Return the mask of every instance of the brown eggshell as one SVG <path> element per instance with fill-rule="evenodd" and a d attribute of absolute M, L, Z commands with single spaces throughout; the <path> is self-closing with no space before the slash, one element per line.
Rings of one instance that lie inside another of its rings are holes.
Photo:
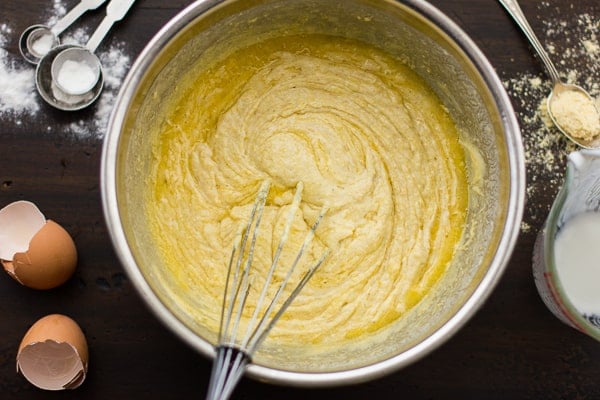
<path fill-rule="evenodd" d="M 87 373 L 89 356 L 87 342 L 79 325 L 72 319 L 64 315 L 52 314 L 42 318 L 32 325 L 22 340 L 17 353 L 17 372 L 21 372 L 30 383 L 42 389 L 51 390 L 73 389 L 80 386 L 83 382 Z"/>
<path fill-rule="evenodd" d="M 74 243 L 68 232 L 54 221 L 48 220 L 46 224 L 34 235 L 26 252 L 15 254 L 11 263 L 3 262 L 5 270 L 19 282 L 28 287 L 36 289 L 50 289 L 61 285 L 71 277 L 75 270 L 77 262 L 77 251 Z"/>
<path fill-rule="evenodd" d="M 2 260 L 0 260 L 0 262 L 2 265 L 5 271 L 14 279 L 18 282 L 22 284 L 17 277 L 14 272 L 14 266 L 12 261 Z"/>

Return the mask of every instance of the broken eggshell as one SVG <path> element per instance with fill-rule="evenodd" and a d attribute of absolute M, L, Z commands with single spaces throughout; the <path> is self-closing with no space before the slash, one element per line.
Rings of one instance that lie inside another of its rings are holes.
<path fill-rule="evenodd" d="M 85 379 L 87 373 L 89 357 L 87 342 L 81 328 L 73 319 L 61 314 L 52 314 L 42 318 L 32 325 L 23 338 L 19 347 L 17 355 L 17 369 L 32 385 L 45 390 L 53 390 L 74 389 L 80 386 Z"/>
<path fill-rule="evenodd" d="M 18 201 L 8 205 L 0 210 L 0 260 L 7 273 L 17 281 L 25 286 L 36 289 L 48 289 L 56 287 L 68 280 L 74 272 L 77 262 L 77 251 L 74 243 L 67 231 L 54 221 L 47 220 L 34 203 L 26 201 Z"/>

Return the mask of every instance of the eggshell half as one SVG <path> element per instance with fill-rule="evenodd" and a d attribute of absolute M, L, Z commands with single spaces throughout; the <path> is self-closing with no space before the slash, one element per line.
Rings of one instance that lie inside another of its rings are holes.
<path fill-rule="evenodd" d="M 74 389 L 81 385 L 85 379 L 87 373 L 89 356 L 87 342 L 81 328 L 73 319 L 61 314 L 52 314 L 42 318 L 32 325 L 22 340 L 17 353 L 17 370 L 31 383 L 40 389 L 51 390 Z"/>
<path fill-rule="evenodd" d="M 30 242 L 33 237 L 46 223 L 46 219 L 34 203 L 26 201 L 17 201 L 8 205 L 0 210 L 0 259 L 8 261 L 13 259 L 14 254 L 18 252 L 23 252 L 27 250 Z"/>
<path fill-rule="evenodd" d="M 16 253 L 13 257 L 12 262 L 3 261 L 4 269 L 15 279 L 25 286 L 36 289 L 49 289 L 59 286 L 68 280 L 75 271 L 77 263 L 77 251 L 74 243 L 68 232 L 52 220 L 48 220 L 44 226 L 34 235 L 29 244 L 27 251 Z"/>

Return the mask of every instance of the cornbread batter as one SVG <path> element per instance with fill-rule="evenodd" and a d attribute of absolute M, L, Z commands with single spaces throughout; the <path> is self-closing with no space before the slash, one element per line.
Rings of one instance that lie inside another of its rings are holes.
<path fill-rule="evenodd" d="M 291 233 L 289 249 L 282 255 L 282 264 L 287 266 L 323 205 L 328 208 L 306 260 L 305 268 L 329 247 L 331 254 L 270 334 L 269 340 L 331 344 L 374 332 L 400 318 L 428 292 L 444 272 L 462 234 L 467 208 L 467 182 L 464 153 L 454 124 L 437 97 L 411 69 L 385 53 L 361 43 L 338 38 L 313 35 L 270 39 L 237 51 L 208 67 L 199 65 L 182 79 L 166 108 L 163 125 L 153 148 L 155 161 L 145 205 L 164 265 L 179 280 L 182 292 L 195 300 L 188 310 L 203 324 L 218 328 L 225 277 L 233 240 L 247 220 L 258 188 L 266 178 L 272 181 L 253 264 L 264 272 L 256 274 L 254 287 L 261 288 L 261 278 L 269 267 L 296 184 L 301 180 L 304 185 L 303 199 Z"/>

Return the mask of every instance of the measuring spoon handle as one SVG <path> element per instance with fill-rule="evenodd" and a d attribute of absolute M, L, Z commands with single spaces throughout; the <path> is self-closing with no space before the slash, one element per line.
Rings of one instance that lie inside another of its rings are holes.
<path fill-rule="evenodd" d="M 88 41 L 86 47 L 89 51 L 93 53 L 107 34 L 114 23 L 121 20 L 127 13 L 133 4 L 135 0 L 111 0 L 108 5 L 106 11 L 106 15 Z"/>
<path fill-rule="evenodd" d="M 82 15 L 87 11 L 96 9 L 107 0 L 82 0 L 66 14 L 60 19 L 54 25 L 51 29 L 52 33 L 57 36 L 70 26 L 73 23 Z"/>
<path fill-rule="evenodd" d="M 516 0 L 498 0 L 504 7 L 524 33 L 544 63 L 553 82 L 555 84 L 560 82 L 560 78 L 556 68 L 555 67 L 548 54 L 541 43 L 538 39 Z"/>

